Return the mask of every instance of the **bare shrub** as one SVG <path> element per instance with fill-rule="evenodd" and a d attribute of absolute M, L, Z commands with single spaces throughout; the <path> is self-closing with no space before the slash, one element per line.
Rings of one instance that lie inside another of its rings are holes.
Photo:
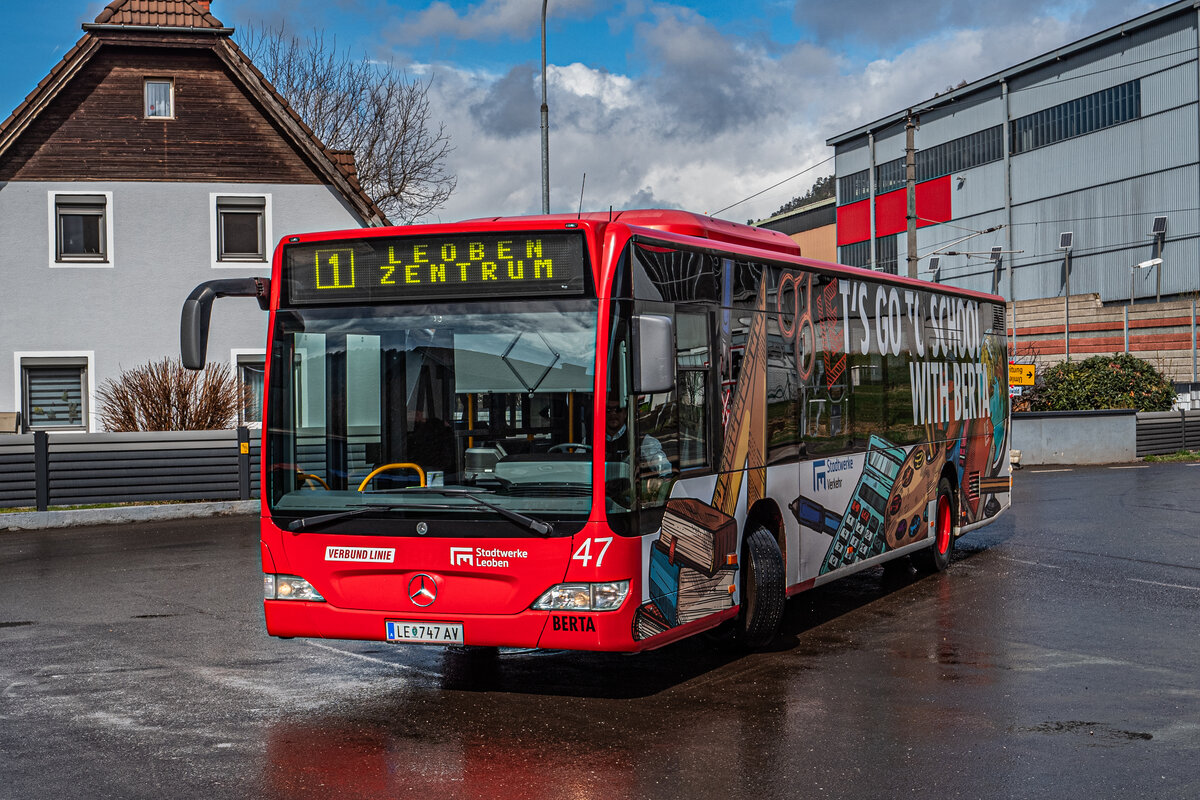
<path fill-rule="evenodd" d="M 184 368 L 178 359 L 165 358 L 125 371 L 117 378 L 106 381 L 97 392 L 100 422 L 106 430 L 114 432 L 229 429 L 236 425 L 239 408 L 244 408 L 249 400 L 247 387 L 242 387 L 227 364 L 208 363 L 203 371 L 193 371 Z"/>

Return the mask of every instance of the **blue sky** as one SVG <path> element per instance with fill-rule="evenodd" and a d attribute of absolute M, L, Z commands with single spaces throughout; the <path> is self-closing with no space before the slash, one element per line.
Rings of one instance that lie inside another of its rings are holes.
<path fill-rule="evenodd" d="M 549 0 L 548 43 L 552 211 L 575 210 L 586 173 L 585 208 L 668 206 L 712 213 L 738 221 L 764 217 L 833 168 L 830 162 L 789 180 L 784 180 L 832 155 L 825 139 L 918 102 L 962 80 L 974 80 L 1163 5 L 1129 0 L 1011 0 L 991 4 L 944 0 L 769 0 L 666 2 L 651 0 Z M 487 214 L 535 213 L 540 209 L 539 65 L 541 4 L 536 0 L 320 0 L 213 0 L 212 14 L 239 31 L 284 22 L 293 34 L 320 30 L 354 52 L 394 64 L 430 84 L 431 109 L 455 144 L 448 166 L 459 177 L 456 193 L 433 218 L 454 219 Z M 1 0 L 7 25 L 0 32 L 0 115 L 6 116 L 76 41 L 106 3 L 95 0 Z M 783 180 L 783 185 L 743 200 Z"/>

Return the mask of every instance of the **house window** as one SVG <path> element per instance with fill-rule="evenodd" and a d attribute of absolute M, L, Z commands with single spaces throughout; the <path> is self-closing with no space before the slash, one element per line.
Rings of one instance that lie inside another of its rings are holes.
<path fill-rule="evenodd" d="M 69 262 L 107 262 L 109 253 L 108 240 L 108 199 L 106 195 L 80 194 L 57 194 L 53 196 L 55 221 L 55 261 L 60 263 Z"/>
<path fill-rule="evenodd" d="M 86 362 L 73 359 L 36 359 L 21 361 L 21 376 L 24 418 L 27 430 L 87 430 L 86 392 L 87 374 Z"/>
<path fill-rule="evenodd" d="M 170 119 L 174 117 L 173 104 L 173 81 L 169 79 L 147 79 L 144 84 L 145 117 L 149 119 Z"/>
<path fill-rule="evenodd" d="M 265 379 L 265 355 L 244 355 L 237 357 L 237 374 L 244 404 L 239 411 L 239 425 L 261 426 Z"/>
<path fill-rule="evenodd" d="M 216 261 L 223 262 L 266 261 L 265 243 L 266 239 L 266 198 L 262 196 L 216 196 Z"/>

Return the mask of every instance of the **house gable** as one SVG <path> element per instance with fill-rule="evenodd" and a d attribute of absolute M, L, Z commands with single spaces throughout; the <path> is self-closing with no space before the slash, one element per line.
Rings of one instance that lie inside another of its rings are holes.
<path fill-rule="evenodd" d="M 205 0 L 113 0 L 86 29 L 81 39 L 0 126 L 0 181 L 143 181 L 314 184 L 330 185 L 368 225 L 388 224 L 387 218 L 360 186 L 352 160 L 327 148 L 229 37 L 232 31 L 210 14 Z M 170 79 L 174 100 L 171 119 L 145 117 L 144 83 L 148 78 Z"/>
<path fill-rule="evenodd" d="M 315 168 L 273 124 L 211 49 L 106 45 L 84 65 L 0 157 L 0 180 L 91 181 L 188 181 L 286 183 L 298 184 L 326 182 Z M 144 118 L 144 83 L 147 78 L 170 79 L 174 87 L 174 118 L 168 119 Z"/>

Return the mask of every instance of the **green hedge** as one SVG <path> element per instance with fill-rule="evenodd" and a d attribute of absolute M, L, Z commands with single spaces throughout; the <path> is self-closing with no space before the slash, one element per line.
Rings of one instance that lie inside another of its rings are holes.
<path fill-rule="evenodd" d="M 1059 410 L 1134 409 L 1141 411 L 1165 411 L 1171 408 L 1176 397 L 1173 384 L 1147 362 L 1126 353 L 1112 356 L 1097 356 L 1081 361 L 1059 363 L 1044 370 L 1031 398 L 1031 411 Z"/>

